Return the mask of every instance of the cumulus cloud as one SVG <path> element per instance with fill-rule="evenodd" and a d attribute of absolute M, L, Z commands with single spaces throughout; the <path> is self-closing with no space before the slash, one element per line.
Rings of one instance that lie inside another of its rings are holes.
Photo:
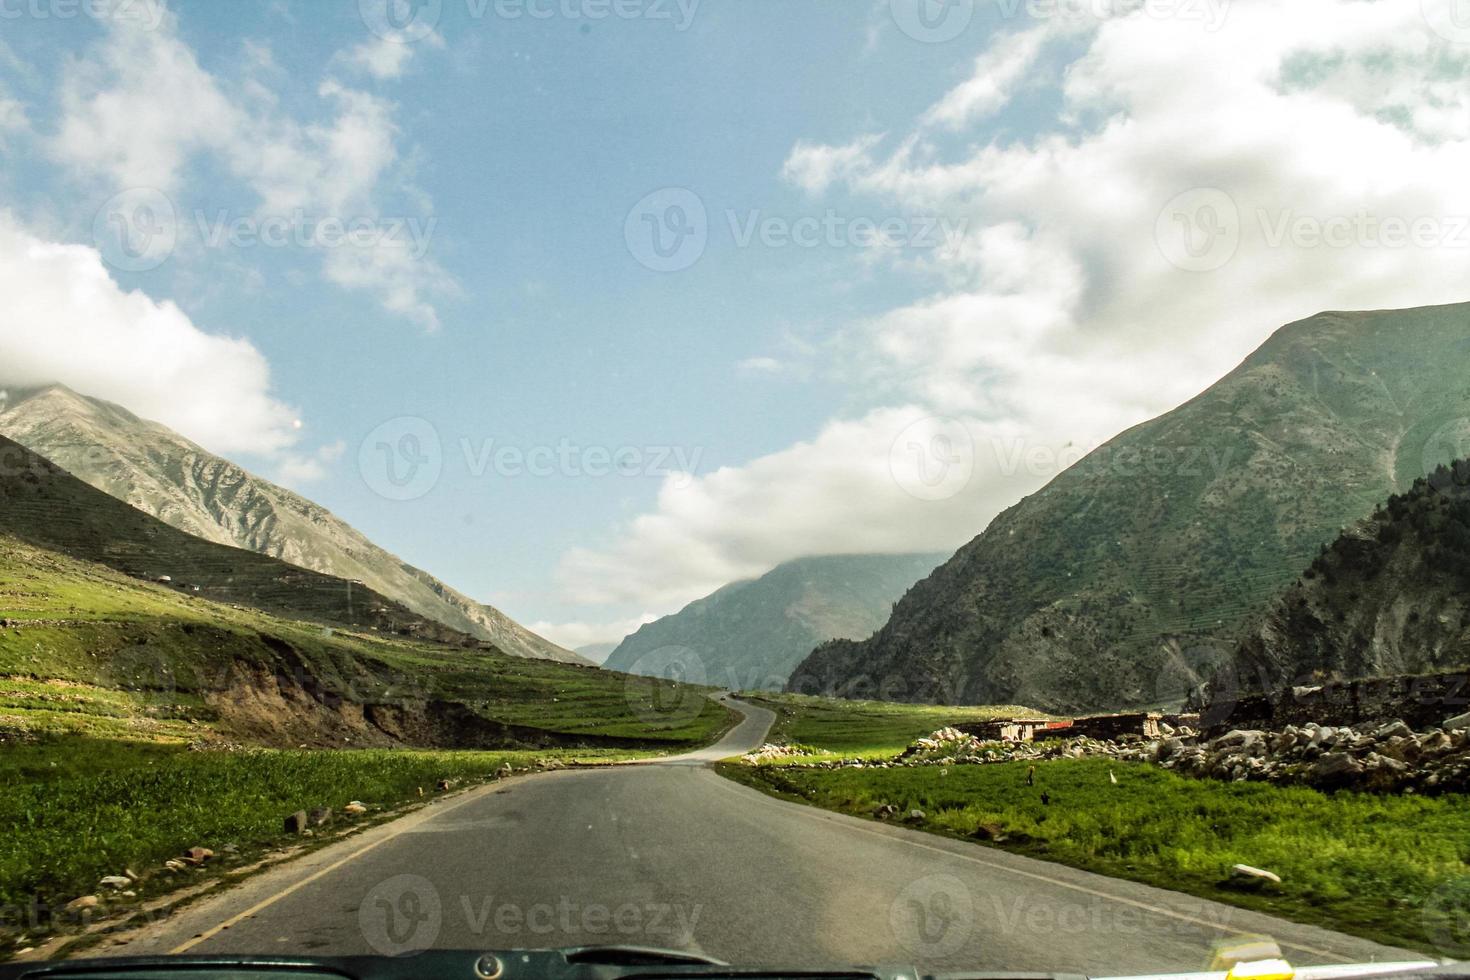
<path fill-rule="evenodd" d="M 0 212 L 0 385 L 27 387 L 59 382 L 89 395 L 117 402 L 142 416 L 159 421 L 218 453 L 240 452 L 269 455 L 285 451 L 296 442 L 295 411 L 271 397 L 267 360 L 248 340 L 205 333 L 171 302 L 157 302 L 138 291 L 125 291 L 111 278 L 98 252 L 88 247 L 47 242 L 30 234 L 7 212 Z"/>
<path fill-rule="evenodd" d="M 327 281 L 374 294 L 388 311 L 430 328 L 438 324 L 435 299 L 453 291 L 453 280 L 419 248 L 407 249 L 395 230 L 408 215 L 384 216 L 383 195 L 394 190 L 422 206 L 422 195 L 402 182 L 394 103 L 327 76 L 317 89 L 320 119 L 299 119 L 286 112 L 268 82 L 276 70 L 267 50 L 247 49 L 248 67 L 240 77 L 224 79 L 205 69 L 176 31 L 176 18 L 171 14 L 155 30 L 125 21 L 109 22 L 104 39 L 71 64 L 61 94 L 61 120 L 45 142 L 50 155 L 80 175 L 97 178 L 116 190 L 152 188 L 182 203 L 192 194 L 186 178 L 191 164 L 200 157 L 214 161 L 259 196 L 256 219 L 302 218 L 312 222 L 335 221 L 381 231 L 347 247 L 321 247 Z M 369 61 L 383 71 L 392 67 L 383 55 Z"/>
<path fill-rule="evenodd" d="M 831 146 L 798 141 L 784 166 L 785 179 L 815 195 L 837 188 L 891 214 L 940 213 L 964 223 L 967 234 L 918 263 L 947 286 L 922 300 L 845 327 L 829 340 L 844 379 L 874 407 L 828 423 L 813 440 L 662 492 L 654 509 L 624 525 L 605 545 L 565 555 L 561 574 L 571 596 L 667 608 L 801 554 L 949 548 L 977 534 L 998 512 L 1090 447 L 1132 424 L 1176 406 L 1226 373 L 1278 326 L 1324 309 L 1405 307 L 1464 300 L 1470 241 L 1470 92 L 1463 85 L 1470 49 L 1436 5 L 1340 0 L 1252 0 L 1197 17 L 1201 5 L 1130 5 L 1128 13 L 1086 21 L 1060 16 L 996 37 L 976 56 L 974 76 L 942 94 L 905 130 Z M 965 457 L 954 448 L 969 440 L 971 477 L 946 497 L 927 493 L 922 471 L 894 477 L 895 446 L 917 447 L 919 464 Z M 987 130 L 988 120 L 1011 104 L 1022 83 L 1038 86 L 1054 110 L 1031 130 Z M 1044 50 L 1067 60 L 1059 72 L 1027 72 Z M 903 435 L 925 417 L 929 437 Z"/>

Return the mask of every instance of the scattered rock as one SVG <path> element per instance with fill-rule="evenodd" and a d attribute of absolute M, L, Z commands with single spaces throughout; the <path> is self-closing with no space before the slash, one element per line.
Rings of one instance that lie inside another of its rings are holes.
<path fill-rule="evenodd" d="M 198 847 L 191 847 L 180 858 L 184 863 L 193 866 L 198 866 L 202 865 L 215 856 L 214 852 L 208 848 Z"/>
<path fill-rule="evenodd" d="M 94 895 L 89 895 L 77 898 L 67 903 L 65 907 L 67 911 L 75 912 L 97 907 L 100 901 L 98 897 Z"/>
<path fill-rule="evenodd" d="M 1006 841 L 1008 836 L 1000 824 L 992 823 L 982 823 L 971 832 L 970 836 L 975 839 L 999 843 Z"/>
<path fill-rule="evenodd" d="M 1236 878 L 1260 882 L 1267 882 L 1280 885 L 1281 881 L 1280 876 L 1270 871 L 1243 864 L 1234 864 L 1231 869 L 1232 876 Z"/>
<path fill-rule="evenodd" d="M 1346 752 L 1330 752 L 1320 757 L 1313 766 L 1312 775 L 1315 781 L 1324 785 L 1333 785 L 1344 784 L 1363 772 L 1363 765 Z"/>
<path fill-rule="evenodd" d="M 308 816 L 308 822 L 311 827 L 320 827 L 329 824 L 332 818 L 332 811 L 327 808 L 316 808 L 311 810 Z"/>
<path fill-rule="evenodd" d="M 358 801 L 350 801 L 343 809 L 345 813 L 355 816 L 361 815 L 367 813 L 368 809 L 365 805 Z"/>
<path fill-rule="evenodd" d="M 1441 727 L 1447 731 L 1470 729 L 1470 713 L 1464 713 L 1447 719 L 1443 722 Z"/>
<path fill-rule="evenodd" d="M 100 886 L 116 889 L 122 889 L 128 887 L 134 880 L 126 876 L 110 875 L 102 878 L 99 883 Z"/>
<path fill-rule="evenodd" d="M 906 817 L 907 822 L 914 823 L 921 822 L 926 819 L 926 813 L 922 810 L 918 809 L 914 809 L 909 811 Z"/>
<path fill-rule="evenodd" d="M 307 828 L 309 824 L 309 819 L 307 814 L 303 809 L 290 815 L 285 818 L 283 828 L 285 833 L 296 835 L 302 834 Z"/>
<path fill-rule="evenodd" d="M 188 866 L 178 859 L 169 859 L 164 862 L 165 869 L 171 872 L 176 872 L 185 870 Z"/>

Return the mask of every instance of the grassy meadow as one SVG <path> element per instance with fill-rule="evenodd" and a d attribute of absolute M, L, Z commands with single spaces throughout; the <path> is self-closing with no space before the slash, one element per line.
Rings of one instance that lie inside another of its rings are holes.
<path fill-rule="evenodd" d="M 1331 795 L 1307 788 L 1193 779 L 1147 764 L 1083 758 L 1037 763 L 1035 787 L 1026 786 L 1027 763 L 876 769 L 813 769 L 790 765 L 722 765 L 724 775 L 778 796 L 862 817 L 873 817 L 877 807 L 892 803 L 902 817 L 917 808 L 925 817 L 912 825 L 939 834 L 991 842 L 994 846 L 1088 870 L 1227 902 L 1397 945 L 1463 957 L 1470 949 L 1456 946 L 1462 908 L 1470 897 L 1470 808 L 1461 796 L 1421 797 L 1342 792 Z M 1250 890 L 1231 879 L 1228 871 L 1235 862 L 1265 868 L 1281 875 L 1282 885 Z"/>

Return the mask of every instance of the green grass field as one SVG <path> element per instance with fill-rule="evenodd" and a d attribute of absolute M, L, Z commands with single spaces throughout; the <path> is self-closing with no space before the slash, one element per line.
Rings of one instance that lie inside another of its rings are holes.
<path fill-rule="evenodd" d="M 775 711 L 777 718 L 767 739 L 772 743 L 803 746 L 817 753 L 816 758 L 887 758 L 896 755 L 916 739 L 948 725 L 1020 715 L 1039 716 L 1029 709 L 1015 706 L 937 706 L 868 701 L 851 701 L 802 695 L 763 693 L 742 694 L 742 699 Z"/>
<path fill-rule="evenodd" d="M 1036 787 L 1026 786 L 1026 763 L 889 769 L 815 769 L 727 764 L 721 768 L 725 775 L 771 793 L 867 818 L 883 803 L 926 813 L 921 828 L 967 839 L 983 826 L 1008 837 L 999 846 L 1049 860 L 1235 904 L 1397 945 L 1460 956 L 1470 950 L 1446 947 L 1437 937 L 1459 936 L 1464 898 L 1470 898 L 1470 807 L 1460 795 L 1431 798 L 1350 793 L 1326 794 L 1306 788 L 1192 779 L 1150 765 L 1089 759 L 1038 763 Z M 1229 868 L 1237 862 L 1268 869 L 1282 876 L 1282 885 L 1263 891 L 1243 890 L 1229 879 Z M 1039 802 L 1043 789 L 1051 795 L 1050 806 Z M 1110 768 L 1120 782 L 1109 783 Z"/>
<path fill-rule="evenodd" d="M 489 779 L 502 764 L 524 769 L 546 761 L 603 763 L 639 754 L 626 750 L 469 752 L 404 750 L 306 751 L 252 749 L 233 752 L 191 751 L 172 745 L 64 736 L 0 750 L 0 782 L 8 788 L 0 797 L 0 907 L 54 909 L 81 895 L 115 896 L 97 884 L 103 875 L 139 874 L 138 898 L 116 898 L 130 904 L 195 880 L 207 872 L 165 873 L 162 862 L 196 845 L 217 852 L 211 867 L 240 866 L 287 840 L 282 824 L 286 814 L 325 806 L 336 811 L 331 830 L 353 821 L 339 811 L 351 800 L 361 801 L 375 812 L 420 799 L 419 790 L 432 797 L 441 778 L 467 785 Z M 0 936 L 29 944 L 38 936 L 32 929 L 21 940 L 14 916 L 0 922 Z"/>

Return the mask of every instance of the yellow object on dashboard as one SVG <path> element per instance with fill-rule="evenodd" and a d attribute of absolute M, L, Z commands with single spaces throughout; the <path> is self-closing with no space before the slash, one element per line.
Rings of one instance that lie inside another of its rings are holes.
<path fill-rule="evenodd" d="M 1236 963 L 1227 974 L 1227 980 L 1294 980 L 1294 970 L 1286 960 L 1277 958 Z"/>

